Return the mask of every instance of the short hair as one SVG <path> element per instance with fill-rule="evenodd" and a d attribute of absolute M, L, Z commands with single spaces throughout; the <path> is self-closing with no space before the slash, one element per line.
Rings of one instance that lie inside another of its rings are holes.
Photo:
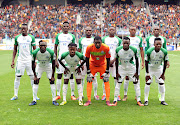
<path fill-rule="evenodd" d="M 100 36 L 95 36 L 94 41 L 97 40 L 101 40 L 102 41 Z"/>
<path fill-rule="evenodd" d="M 77 47 L 77 44 L 70 42 L 72 43 L 69 43 L 68 47 L 73 47 L 73 46 Z"/>
<path fill-rule="evenodd" d="M 23 23 L 22 26 L 28 26 L 28 24 L 27 23 Z"/>
<path fill-rule="evenodd" d="M 39 42 L 39 46 L 42 41 L 43 43 L 43 40 L 40 40 Z"/>
<path fill-rule="evenodd" d="M 156 40 L 157 41 L 160 40 L 161 42 L 161 38 L 155 38 L 154 40 L 154 44 Z"/>
<path fill-rule="evenodd" d="M 124 37 L 123 40 L 129 40 L 130 42 L 130 38 L 128 37 Z"/>
<path fill-rule="evenodd" d="M 69 23 L 70 22 L 66 21 L 64 22 L 63 23 L 63 24 L 67 23 L 68 25 Z"/>

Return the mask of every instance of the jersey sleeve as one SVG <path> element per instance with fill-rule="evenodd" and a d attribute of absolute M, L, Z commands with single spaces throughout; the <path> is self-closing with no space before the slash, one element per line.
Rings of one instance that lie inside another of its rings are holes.
<path fill-rule="evenodd" d="M 149 38 L 150 37 L 146 38 L 146 42 L 145 51 L 145 55 L 146 53 L 149 48 Z"/>
<path fill-rule="evenodd" d="M 35 37 L 31 35 L 29 36 L 32 38 L 31 45 L 34 46 L 36 45 L 35 41 Z"/>
<path fill-rule="evenodd" d="M 161 50 L 164 54 L 164 61 L 168 61 L 169 59 L 167 50 L 163 48 L 161 48 Z"/>
<path fill-rule="evenodd" d="M 69 53 L 70 52 L 65 52 L 61 54 L 58 58 L 60 61 L 64 59 L 65 59 L 65 58 Z"/>
<path fill-rule="evenodd" d="M 38 48 L 36 49 L 32 52 L 32 61 L 35 61 L 36 57 L 37 54 L 40 49 Z"/>
<path fill-rule="evenodd" d="M 58 39 L 59 34 L 57 34 L 55 40 L 55 44 L 58 45 L 59 44 L 59 40 Z"/>
<path fill-rule="evenodd" d="M 111 56 L 110 49 L 107 45 L 106 50 L 106 58 L 110 58 Z"/>
<path fill-rule="evenodd" d="M 90 58 L 90 53 L 91 49 L 90 46 L 91 45 L 87 46 L 85 56 L 88 58 Z"/>
<path fill-rule="evenodd" d="M 167 50 L 166 40 L 163 36 L 164 41 L 163 46 L 163 48 Z"/>
<path fill-rule="evenodd" d="M 118 40 L 118 46 L 121 46 L 122 41 L 119 37 L 115 36 Z"/>
<path fill-rule="evenodd" d="M 83 55 L 83 54 L 80 53 L 76 51 L 76 55 L 78 56 L 80 60 L 85 60 L 85 59 Z"/>
<path fill-rule="evenodd" d="M 15 37 L 15 41 L 14 45 L 18 45 L 18 44 L 17 40 L 18 36 Z"/>
<path fill-rule="evenodd" d="M 82 38 L 80 38 L 78 42 L 78 46 L 79 44 L 78 48 L 81 49 L 82 52 L 82 42 L 81 44 Z"/>
<path fill-rule="evenodd" d="M 56 58 L 55 53 L 54 55 L 54 51 L 49 48 L 47 48 L 47 51 L 50 53 L 51 57 L 51 61 L 55 60 Z"/>
<path fill-rule="evenodd" d="M 72 34 L 73 40 L 72 38 L 72 43 L 76 43 L 75 35 Z"/>
<path fill-rule="evenodd" d="M 102 39 L 102 43 L 105 43 L 105 38 L 107 37 L 103 37 Z"/>
<path fill-rule="evenodd" d="M 139 46 L 141 49 L 142 45 L 142 37 L 139 37 L 140 41 Z"/>

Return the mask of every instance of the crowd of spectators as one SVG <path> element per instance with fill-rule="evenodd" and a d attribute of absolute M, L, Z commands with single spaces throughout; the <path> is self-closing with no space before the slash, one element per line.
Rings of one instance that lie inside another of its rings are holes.
<path fill-rule="evenodd" d="M 80 5 L 76 6 L 68 5 L 67 7 L 55 5 L 45 5 L 33 7 L 31 6 L 8 6 L 4 8 L 0 8 L 0 30 L 1 38 L 11 38 L 16 36 L 20 32 L 20 28 L 22 23 L 26 23 L 30 24 L 29 31 L 35 38 L 54 38 L 61 30 L 61 26 L 63 21 L 68 21 L 71 27 L 70 32 L 74 33 L 76 36 L 80 37 L 84 35 L 84 28 L 87 26 L 91 26 L 93 30 L 93 35 L 103 35 L 107 35 L 107 30 L 109 26 L 115 26 L 119 30 L 124 30 L 128 31 L 129 25 L 136 25 L 139 33 L 142 37 L 146 37 L 152 34 L 152 25 L 150 20 L 150 16 L 146 12 L 146 8 L 141 6 L 125 5 L 109 5 L 101 7 L 99 4 L 94 5 L 90 4 Z M 154 24 L 159 25 L 162 30 L 162 35 L 166 37 L 166 38 L 170 38 L 179 37 L 180 31 L 179 29 L 180 25 L 180 6 L 174 5 L 169 6 L 165 5 L 149 5 L 150 11 L 153 18 Z"/>

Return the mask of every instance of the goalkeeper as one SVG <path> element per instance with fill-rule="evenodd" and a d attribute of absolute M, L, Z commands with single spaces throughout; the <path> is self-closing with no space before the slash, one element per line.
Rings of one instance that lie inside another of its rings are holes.
<path fill-rule="evenodd" d="M 100 78 L 103 79 L 105 85 L 106 95 L 106 103 L 108 106 L 112 106 L 112 105 L 109 100 L 110 94 L 109 74 L 110 56 L 111 58 L 110 50 L 108 46 L 102 43 L 101 37 L 97 36 L 94 39 L 94 43 L 91 44 L 87 47 L 85 55 L 86 57 L 87 75 L 87 93 L 88 101 L 83 105 L 86 106 L 87 106 L 91 104 L 91 98 L 92 82 L 95 74 L 98 72 L 100 73 Z"/>

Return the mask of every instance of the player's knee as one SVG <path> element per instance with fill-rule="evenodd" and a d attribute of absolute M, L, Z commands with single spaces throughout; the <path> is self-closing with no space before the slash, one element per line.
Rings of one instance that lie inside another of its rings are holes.
<path fill-rule="evenodd" d="M 150 85 L 152 83 L 146 83 L 146 85 Z"/>
<path fill-rule="evenodd" d="M 64 79 L 64 84 L 68 84 L 69 80 L 70 79 Z"/>
<path fill-rule="evenodd" d="M 50 84 L 55 84 L 53 83 L 55 82 L 50 80 Z"/>
<path fill-rule="evenodd" d="M 70 79 L 73 79 L 73 74 L 71 74 Z"/>
<path fill-rule="evenodd" d="M 133 82 L 133 84 L 137 84 L 139 82 Z"/>
<path fill-rule="evenodd" d="M 127 75 L 125 79 L 128 80 L 129 80 L 129 77 Z"/>
<path fill-rule="evenodd" d="M 159 83 L 159 85 L 164 85 L 164 83 Z"/>
<path fill-rule="evenodd" d="M 58 74 L 57 77 L 57 79 L 61 79 L 62 78 L 62 74 Z"/>
<path fill-rule="evenodd" d="M 76 79 L 76 83 L 79 84 L 81 84 L 81 79 Z"/>

